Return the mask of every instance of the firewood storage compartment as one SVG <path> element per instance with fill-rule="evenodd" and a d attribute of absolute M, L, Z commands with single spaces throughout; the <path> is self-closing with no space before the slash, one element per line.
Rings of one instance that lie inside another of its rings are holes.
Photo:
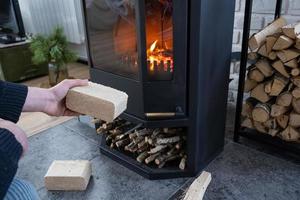
<path fill-rule="evenodd" d="M 223 148 L 227 96 L 234 12 L 234 1 L 202 0 L 130 0 L 126 1 L 116 0 L 84 0 L 83 4 L 90 69 L 92 81 L 118 89 L 127 93 L 129 97 L 127 109 L 121 117 L 112 123 L 100 123 L 97 132 L 104 132 L 100 148 L 101 152 L 138 173 L 150 179 L 155 179 L 181 177 L 195 175 L 213 159 Z"/>

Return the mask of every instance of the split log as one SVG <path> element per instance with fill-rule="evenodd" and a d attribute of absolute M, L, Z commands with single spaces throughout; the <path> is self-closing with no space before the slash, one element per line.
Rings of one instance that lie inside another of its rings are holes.
<path fill-rule="evenodd" d="M 298 68 L 293 68 L 291 71 L 291 75 L 295 77 L 298 76 L 299 76 L 300 72 L 300 69 Z"/>
<path fill-rule="evenodd" d="M 282 115 L 276 118 L 277 123 L 281 128 L 285 129 L 287 127 L 289 119 L 289 116 L 285 115 Z"/>
<path fill-rule="evenodd" d="M 298 77 L 294 77 L 291 79 L 292 83 L 298 87 L 300 87 L 300 76 L 296 76 Z"/>
<path fill-rule="evenodd" d="M 184 200 L 202 200 L 204 196 L 206 190 L 208 186 L 211 181 L 211 174 L 207 172 L 204 171 L 191 185 L 188 189 L 183 199 Z"/>
<path fill-rule="evenodd" d="M 252 112 L 252 116 L 253 120 L 260 122 L 265 122 L 270 119 L 270 114 L 271 110 L 269 105 L 268 104 L 264 104 L 258 103 L 255 107 Z"/>
<path fill-rule="evenodd" d="M 267 51 L 266 44 L 263 44 L 259 49 L 257 52 L 258 54 L 264 57 L 268 57 L 268 52 Z"/>
<path fill-rule="evenodd" d="M 273 68 L 274 68 L 282 75 L 287 78 L 291 77 L 290 76 L 288 72 L 286 70 L 284 66 L 283 62 L 282 62 L 279 60 L 276 61 L 272 63 Z"/>
<path fill-rule="evenodd" d="M 253 61 L 258 59 L 259 56 L 258 55 L 256 52 L 252 52 L 248 53 L 248 59 Z"/>
<path fill-rule="evenodd" d="M 136 159 L 139 163 L 143 163 L 147 157 L 148 155 L 149 154 L 145 151 L 146 152 L 141 153 Z"/>
<path fill-rule="evenodd" d="M 242 111 L 242 116 L 250 118 L 252 118 L 252 113 L 253 109 L 256 104 L 256 100 L 252 98 L 249 98 L 245 100 L 243 104 Z"/>
<path fill-rule="evenodd" d="M 163 138 L 158 138 L 156 142 L 158 145 L 168 144 L 175 143 L 179 141 L 180 141 L 180 136 L 173 136 L 175 137 Z"/>
<path fill-rule="evenodd" d="M 295 38 L 299 35 L 300 31 L 300 23 L 293 23 L 295 24 L 290 24 L 282 27 L 282 32 L 287 36 L 292 39 L 297 39 Z"/>
<path fill-rule="evenodd" d="M 244 92 L 248 93 L 249 92 L 255 87 L 256 87 L 258 83 L 255 81 L 248 78 L 245 80 L 244 88 Z"/>
<path fill-rule="evenodd" d="M 270 119 L 262 124 L 270 130 L 271 129 L 275 130 L 276 128 L 277 130 L 277 122 L 275 118 L 271 118 L 273 119 Z"/>
<path fill-rule="evenodd" d="M 300 98 L 300 88 L 298 87 L 296 87 L 292 92 L 293 97 L 297 99 Z"/>
<path fill-rule="evenodd" d="M 179 166 L 180 169 L 183 170 L 185 169 L 187 156 L 185 154 L 181 159 Z"/>
<path fill-rule="evenodd" d="M 300 114 L 300 99 L 293 98 L 292 103 L 292 104 L 294 111 Z"/>
<path fill-rule="evenodd" d="M 290 112 L 289 119 L 289 125 L 293 127 L 298 128 L 300 127 L 300 114 L 293 112 L 291 114 Z"/>
<path fill-rule="evenodd" d="M 272 136 L 273 137 L 275 137 L 279 132 L 279 130 L 277 129 L 269 129 L 268 134 Z"/>
<path fill-rule="evenodd" d="M 267 94 L 270 94 L 272 90 L 272 86 L 273 82 L 271 79 L 271 81 L 265 82 L 265 84 L 264 89 Z"/>
<path fill-rule="evenodd" d="M 275 76 L 272 84 L 271 92 L 268 94 L 271 96 L 277 96 L 281 93 L 288 83 L 289 80 L 281 76 Z"/>
<path fill-rule="evenodd" d="M 283 140 L 291 142 L 296 142 L 300 140 L 300 135 L 299 131 L 294 128 L 290 126 L 288 126 L 285 130 L 280 133 L 281 136 Z"/>
<path fill-rule="evenodd" d="M 130 139 L 129 138 L 125 138 L 127 139 L 120 140 L 116 142 L 116 145 L 118 148 L 123 147 L 129 144 L 130 143 Z"/>
<path fill-rule="evenodd" d="M 157 154 L 153 154 L 148 157 L 145 159 L 145 163 L 148 164 L 154 161 L 156 158 L 157 157 L 161 154 L 159 153 L 155 153 Z"/>
<path fill-rule="evenodd" d="M 269 77 L 273 75 L 274 71 L 272 67 L 269 62 L 265 59 L 260 59 L 260 61 L 259 59 L 255 65 L 258 70 L 265 76 L 263 77 Z M 258 80 L 257 82 L 259 82 Z"/>
<path fill-rule="evenodd" d="M 151 154 L 154 154 L 160 152 L 166 148 L 167 148 L 167 145 L 159 145 L 154 148 L 150 149 L 151 150 L 147 153 Z"/>
<path fill-rule="evenodd" d="M 254 127 L 253 122 L 250 118 L 246 118 L 241 124 L 241 127 L 250 128 L 248 129 L 253 129 Z"/>
<path fill-rule="evenodd" d="M 266 44 L 265 42 L 266 46 L 266 49 L 268 54 L 270 54 L 275 43 L 280 35 L 278 34 L 272 34 L 274 35 L 270 35 L 266 37 Z"/>
<path fill-rule="evenodd" d="M 269 114 L 273 117 L 278 117 L 286 113 L 289 109 L 290 108 L 274 104 L 271 106 L 271 114 Z"/>
<path fill-rule="evenodd" d="M 282 93 L 277 97 L 276 102 L 277 105 L 288 107 L 291 105 L 293 97 L 291 93 L 289 92 L 286 92 Z"/>
<path fill-rule="evenodd" d="M 264 91 L 264 84 L 262 83 L 258 85 L 251 91 L 250 96 L 251 94 L 251 98 L 252 97 L 263 103 L 265 103 L 270 100 L 270 96 Z"/>
<path fill-rule="evenodd" d="M 300 39 L 298 38 L 297 37 L 294 47 L 299 50 L 300 50 Z M 299 36 L 298 35 L 298 37 L 299 37 Z"/>
<path fill-rule="evenodd" d="M 274 45 L 272 49 L 275 50 L 282 50 L 286 49 L 290 47 L 294 44 L 294 41 L 288 37 L 284 35 L 281 35 L 277 40 Z"/>
<path fill-rule="evenodd" d="M 297 59 L 293 59 L 283 64 L 286 66 L 292 68 L 297 68 L 298 66 L 298 64 Z"/>
<path fill-rule="evenodd" d="M 254 123 L 253 124 L 256 130 L 262 133 L 268 133 L 268 131 L 266 127 L 261 123 L 260 122 L 254 121 Z"/>
<path fill-rule="evenodd" d="M 276 60 L 277 56 L 277 53 L 275 51 L 271 51 L 268 55 L 268 58 L 271 60 Z"/>
<path fill-rule="evenodd" d="M 288 23 L 286 21 L 282 16 L 267 26 L 262 30 L 252 36 L 249 40 L 249 47 L 251 50 L 252 51 L 257 51 L 260 47 L 265 41 L 267 36 L 275 33 L 280 31 L 280 29 Z"/>
<path fill-rule="evenodd" d="M 300 55 L 299 50 L 297 49 L 285 49 L 287 50 L 282 50 L 277 52 L 277 56 L 283 63 L 284 61 L 284 63 L 296 58 Z"/>

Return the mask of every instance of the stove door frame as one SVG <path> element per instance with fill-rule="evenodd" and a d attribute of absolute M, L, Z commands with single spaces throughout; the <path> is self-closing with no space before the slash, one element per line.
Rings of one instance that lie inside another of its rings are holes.
<path fill-rule="evenodd" d="M 175 118 L 183 118 L 187 116 L 187 74 L 188 68 L 187 70 L 188 62 L 187 64 L 188 42 L 188 1 L 178 0 L 173 0 L 173 30 L 174 72 L 172 81 L 149 81 L 148 78 L 146 44 L 146 37 L 145 0 L 136 0 L 137 8 L 136 12 L 139 27 L 145 27 L 140 29 L 138 35 L 140 36 L 139 41 L 140 41 L 139 46 L 140 64 L 142 74 L 141 76 L 143 80 L 144 104 L 145 115 L 149 120 L 166 118 L 170 119 Z"/>

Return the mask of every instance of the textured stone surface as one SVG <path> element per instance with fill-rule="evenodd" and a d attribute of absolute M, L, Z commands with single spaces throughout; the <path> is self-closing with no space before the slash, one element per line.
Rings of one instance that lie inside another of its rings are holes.
<path fill-rule="evenodd" d="M 131 171 L 99 153 L 98 146 L 98 137 L 87 119 L 84 124 L 75 119 L 61 125 L 29 138 L 30 150 L 28 154 L 21 160 L 17 177 L 26 179 L 35 185 L 42 200 L 47 199 L 52 200 L 57 199 L 72 200 L 70 199 L 87 200 L 125 200 L 138 199 L 153 200 L 178 199 L 194 179 L 186 178 L 166 180 L 151 181 L 144 178 Z M 224 152 L 217 157 L 205 170 L 211 172 L 213 177 L 205 196 L 204 199 L 259 199 L 282 200 L 286 199 L 290 200 L 297 199 L 300 193 L 300 164 L 287 155 L 281 154 L 275 149 L 259 143 L 243 139 L 241 140 L 243 145 L 232 143 L 233 133 L 235 104 L 229 103 L 227 111 L 227 116 L 226 135 Z M 93 168 L 92 177 L 86 191 L 82 192 L 50 192 L 45 189 L 43 181 L 43 177 L 51 163 L 54 159 L 86 159 L 91 161 Z"/>

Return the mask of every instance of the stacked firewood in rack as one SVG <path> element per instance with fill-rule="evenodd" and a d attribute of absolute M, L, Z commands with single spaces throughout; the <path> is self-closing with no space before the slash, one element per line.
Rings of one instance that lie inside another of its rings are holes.
<path fill-rule="evenodd" d="M 109 123 L 104 123 L 97 129 L 97 133 L 104 134 L 107 145 L 113 148 L 127 152 L 134 156 L 138 162 L 143 163 L 147 165 L 157 166 L 158 168 L 162 168 L 170 163 L 177 164 L 180 169 L 183 170 L 186 168 L 187 156 L 184 148 L 186 140 L 185 132 L 183 128 L 157 128 L 155 129 L 143 128 L 139 125 L 135 126 L 135 125 L 125 120 L 117 119 L 113 122 Z"/>
<path fill-rule="evenodd" d="M 251 36 L 249 40 L 249 47 L 247 75 L 245 80 L 244 91 L 250 95 L 244 102 L 242 112 L 243 120 L 241 126 L 246 128 L 255 129 L 260 132 L 292 142 L 300 142 L 300 34 L 300 23 L 292 24 L 288 24 L 284 18 L 281 17 L 276 20 L 257 33 Z"/>

